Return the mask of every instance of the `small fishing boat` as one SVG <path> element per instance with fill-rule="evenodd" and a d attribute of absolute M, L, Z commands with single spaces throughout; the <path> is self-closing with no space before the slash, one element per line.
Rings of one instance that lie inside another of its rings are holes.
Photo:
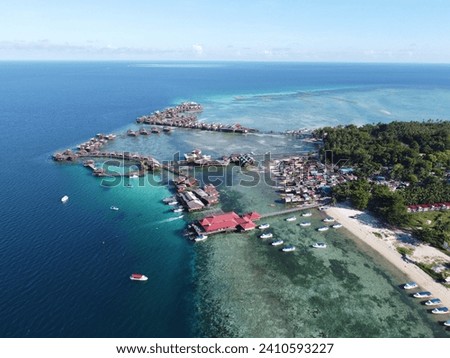
<path fill-rule="evenodd" d="M 270 227 L 270 224 L 262 224 L 258 226 L 258 229 L 266 229 Z"/>
<path fill-rule="evenodd" d="M 428 291 L 421 291 L 423 292 L 418 292 L 413 294 L 413 297 L 418 298 L 428 298 L 432 296 L 432 293 Z"/>
<path fill-rule="evenodd" d="M 168 197 L 163 199 L 162 201 L 167 204 L 167 203 L 171 202 L 175 200 L 175 197 L 171 196 L 173 197 Z"/>
<path fill-rule="evenodd" d="M 337 223 L 339 224 L 336 224 L 332 225 L 332 228 L 336 229 L 339 228 L 340 228 L 344 225 Z"/>
<path fill-rule="evenodd" d="M 438 298 L 434 298 L 436 299 L 432 299 L 425 302 L 425 305 L 429 306 L 433 306 L 441 304 L 443 302 Z"/>
<path fill-rule="evenodd" d="M 303 213 L 302 216 L 303 217 L 311 217 L 312 215 L 312 213 L 310 212 L 305 212 L 307 213 Z"/>
<path fill-rule="evenodd" d="M 321 227 L 317 229 L 317 230 L 321 232 L 329 230 L 329 227 L 325 226 L 326 227 Z"/>
<path fill-rule="evenodd" d="M 273 234 L 271 233 L 265 233 L 259 236 L 261 237 L 259 238 L 263 239 L 272 238 L 273 236 Z"/>
<path fill-rule="evenodd" d="M 300 226 L 305 227 L 311 226 L 311 222 L 304 222 L 300 223 Z"/>
<path fill-rule="evenodd" d="M 446 307 L 437 307 L 439 308 L 434 308 L 432 311 L 433 314 L 445 314 L 449 313 L 449 309 Z"/>
<path fill-rule="evenodd" d="M 295 246 L 291 245 L 289 245 L 282 248 L 283 253 L 284 252 L 288 252 L 295 251 L 296 247 L 295 249 Z"/>
<path fill-rule="evenodd" d="M 287 222 L 291 222 L 296 220 L 296 218 L 297 217 L 293 216 L 286 219 Z"/>
<path fill-rule="evenodd" d="M 323 222 L 333 222 L 336 220 L 334 218 L 328 217 L 324 219 L 323 218 Z"/>
<path fill-rule="evenodd" d="M 204 241 L 209 237 L 206 235 L 203 234 L 196 236 L 194 239 L 195 242 L 199 242 Z"/>
<path fill-rule="evenodd" d="M 413 289 L 418 287 L 417 283 L 413 282 L 409 282 L 407 283 L 402 287 L 407 290 L 409 289 Z"/>
<path fill-rule="evenodd" d="M 110 209 L 110 210 L 117 211 L 119 210 L 119 208 L 115 206 L 111 206 Z"/>
<path fill-rule="evenodd" d="M 274 241 L 270 244 L 273 246 L 278 246 L 284 243 L 284 241 L 280 239 L 275 241 Z"/>
<path fill-rule="evenodd" d="M 142 274 L 133 273 L 132 275 L 131 273 L 130 280 L 139 281 L 147 281 L 148 279 L 148 277 Z"/>
<path fill-rule="evenodd" d="M 64 203 L 66 203 L 69 199 L 70 198 L 66 195 L 65 195 L 61 198 L 61 202 Z"/>
<path fill-rule="evenodd" d="M 318 242 L 314 244 L 311 246 L 314 248 L 325 248 L 327 247 L 326 243 Z"/>

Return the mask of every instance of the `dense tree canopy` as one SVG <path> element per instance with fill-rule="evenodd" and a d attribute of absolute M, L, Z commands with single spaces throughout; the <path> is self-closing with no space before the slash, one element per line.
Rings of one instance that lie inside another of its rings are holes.
<path fill-rule="evenodd" d="M 359 127 L 352 125 L 334 127 L 326 127 L 316 130 L 313 135 L 323 141 L 323 147 L 320 154 L 323 161 L 341 163 L 353 167 L 359 179 L 355 181 L 343 183 L 333 189 L 334 201 L 349 200 L 354 207 L 362 210 L 367 209 L 390 224 L 404 226 L 408 224 L 406 205 L 450 202 L 450 186 L 448 176 L 450 168 L 450 121 L 428 121 L 426 122 L 394 122 L 386 124 L 370 124 Z M 416 230 L 417 235 L 426 241 L 438 246 L 444 241 L 450 241 L 448 224 L 440 224 L 432 228 Z M 391 185 L 381 185 L 372 179 L 377 176 L 383 176 Z"/>
<path fill-rule="evenodd" d="M 357 167 L 359 177 L 368 177 L 376 173 L 386 175 L 392 179 L 415 182 L 423 180 L 433 171 L 443 175 L 444 168 L 450 168 L 450 121 L 428 121 L 426 122 L 394 122 L 387 124 L 369 124 L 359 127 L 352 125 L 333 127 L 325 127 L 315 131 L 314 136 L 323 140 L 324 145 L 321 154 L 324 159 L 326 151 L 332 151 L 334 164 L 341 160 Z M 331 156 L 327 154 L 326 159 L 330 160 Z"/>

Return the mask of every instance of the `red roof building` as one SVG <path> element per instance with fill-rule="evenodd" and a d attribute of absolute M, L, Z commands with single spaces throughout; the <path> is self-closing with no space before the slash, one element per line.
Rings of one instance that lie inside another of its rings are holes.
<path fill-rule="evenodd" d="M 202 228 L 206 233 L 224 231 L 238 230 L 239 229 L 245 231 L 254 229 L 256 226 L 251 219 L 256 220 L 262 216 L 255 212 L 247 214 L 241 217 L 234 212 L 231 212 L 222 214 L 206 217 L 199 221 L 199 223 Z"/>
<path fill-rule="evenodd" d="M 244 214 L 243 217 L 246 218 L 247 218 L 252 221 L 256 221 L 260 219 L 261 219 L 261 215 L 259 213 L 255 212 L 249 212 L 251 213 Z"/>

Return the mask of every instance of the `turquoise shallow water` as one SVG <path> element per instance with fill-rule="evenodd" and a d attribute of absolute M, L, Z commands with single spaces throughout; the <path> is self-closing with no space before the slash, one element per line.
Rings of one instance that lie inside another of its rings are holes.
<path fill-rule="evenodd" d="M 429 314 L 423 305 L 403 290 L 400 285 L 409 279 L 400 273 L 370 248 L 354 239 L 344 228 L 318 232 L 317 228 L 323 225 L 323 214 L 313 209 L 313 218 L 302 218 L 298 213 L 296 222 L 285 222 L 289 215 L 264 219 L 260 222 L 268 223 L 272 226 L 265 231 L 273 233 L 273 239 L 260 239 L 261 229 L 251 233 L 218 235 L 197 245 L 198 254 L 196 263 L 199 285 L 199 312 L 203 325 L 198 328 L 201 336 L 268 337 L 448 337 L 438 318 Z M 261 196 L 259 188 L 238 192 L 238 201 L 232 200 L 243 212 L 256 207 L 261 208 L 260 212 L 269 212 L 276 209 L 267 205 L 270 196 Z M 269 244 L 278 238 L 297 247 L 294 252 L 284 253 Z M 322 250 L 310 247 L 316 242 L 327 242 L 327 248 Z M 300 227 L 299 222 L 310 221 L 312 227 Z"/>
<path fill-rule="evenodd" d="M 313 251 L 308 245 L 318 238 L 318 233 L 287 225 L 278 219 L 271 219 L 274 231 L 300 248 L 291 255 L 285 255 L 256 238 L 256 234 L 219 236 L 193 246 L 181 236 L 186 222 L 199 215 L 176 217 L 160 200 L 170 194 L 166 186 L 155 185 L 107 187 L 80 165 L 61 165 L 49 160 L 54 151 L 74 146 L 100 132 L 123 133 L 134 125 L 136 117 L 177 103 L 181 100 L 194 100 L 206 106 L 200 120 L 244 124 L 264 130 L 280 131 L 322 125 L 430 118 L 448 119 L 450 112 L 449 66 L 231 63 L 161 65 L 128 63 L 24 63 L 2 62 L 0 67 L 0 158 L 2 167 L 0 205 L 2 209 L 0 241 L 1 337 L 180 337 L 203 336 L 372 336 L 377 337 L 448 336 L 436 320 L 396 286 L 407 279 L 396 274 L 372 252 L 348 239 L 344 231 L 324 235 L 331 248 L 321 252 Z M 120 138 L 105 149 L 125 149 L 150 154 L 161 160 L 171 159 L 174 153 L 183 153 L 197 147 L 212 156 L 247 151 L 262 155 L 268 151 L 278 154 L 309 150 L 312 146 L 292 137 L 276 135 L 231 136 L 226 134 L 177 130 L 172 134 L 133 139 Z M 221 186 L 222 208 L 226 210 L 270 212 L 279 208 L 275 193 L 261 184 L 254 188 Z M 127 277 L 134 271 L 145 273 L 150 279 L 145 283 L 131 282 Z M 236 183 L 242 176 L 225 174 L 226 183 Z M 66 205 L 59 203 L 63 194 L 71 197 Z M 120 208 L 118 212 L 108 209 L 112 204 Z"/>

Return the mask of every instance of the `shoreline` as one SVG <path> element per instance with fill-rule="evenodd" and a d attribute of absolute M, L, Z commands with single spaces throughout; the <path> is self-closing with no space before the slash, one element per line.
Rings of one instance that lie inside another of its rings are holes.
<path fill-rule="evenodd" d="M 349 207 L 340 206 L 327 208 L 324 212 L 335 219 L 340 223 L 350 232 L 360 240 L 368 245 L 382 256 L 400 271 L 418 284 L 419 288 L 411 291 L 405 290 L 408 294 L 420 291 L 428 291 L 432 292 L 434 298 L 440 298 L 443 306 L 450 307 L 450 289 L 437 282 L 415 264 L 403 259 L 400 253 L 396 249 L 396 244 L 406 245 L 396 236 L 404 233 L 400 231 L 393 231 L 382 227 L 379 221 L 366 213 Z M 414 245 L 414 254 L 410 257 L 417 258 L 433 257 L 450 261 L 449 257 L 432 247 L 422 244 Z M 377 237 L 375 233 L 383 236 L 383 238 Z M 430 306 L 431 309 L 438 306 Z M 424 299 L 417 299 L 418 302 Z M 364 221 L 360 219 L 364 217 Z"/>

